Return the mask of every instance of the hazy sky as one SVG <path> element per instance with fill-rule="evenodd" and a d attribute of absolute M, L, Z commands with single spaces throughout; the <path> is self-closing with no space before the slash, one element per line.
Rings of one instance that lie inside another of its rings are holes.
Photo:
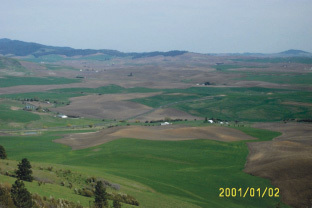
<path fill-rule="evenodd" d="M 1 0 L 0 13 L 0 38 L 7 38 L 58 46 L 68 46 L 76 48 L 114 49 L 126 52 L 182 50 L 205 53 L 244 52 L 278 52 L 289 49 L 299 49 L 312 52 L 312 0 Z"/>

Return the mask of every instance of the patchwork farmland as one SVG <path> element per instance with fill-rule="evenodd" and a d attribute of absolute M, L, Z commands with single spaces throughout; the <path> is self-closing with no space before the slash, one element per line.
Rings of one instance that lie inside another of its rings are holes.
<path fill-rule="evenodd" d="M 32 166 L 34 181 L 24 183 L 36 202 L 46 199 L 44 204 L 63 199 L 73 207 L 93 207 L 96 181 L 104 182 L 110 207 L 117 201 L 124 207 L 310 207 L 312 202 L 311 179 L 312 155 L 311 132 L 312 102 L 311 57 L 247 57 L 243 55 L 210 55 L 185 52 L 177 55 L 159 55 L 138 58 L 127 56 L 100 54 L 78 55 L 74 57 L 55 54 L 51 55 L 14 57 L 0 56 L 0 145 L 4 147 L 8 158 L 0 160 L 0 190 L 9 190 L 16 179 L 17 164 L 24 158 L 28 159 Z"/>

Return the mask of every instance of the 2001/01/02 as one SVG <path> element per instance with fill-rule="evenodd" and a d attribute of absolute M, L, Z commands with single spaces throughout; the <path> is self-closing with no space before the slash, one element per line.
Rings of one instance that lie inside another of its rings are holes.
<path fill-rule="evenodd" d="M 265 189 L 257 188 L 258 189 L 248 187 L 245 191 L 241 188 L 219 188 L 220 193 L 219 196 L 219 197 L 223 198 L 224 197 L 230 198 L 228 197 L 244 197 L 242 198 L 249 197 L 257 197 L 262 198 L 265 196 L 271 197 L 275 197 L 275 198 L 279 197 L 279 188 L 270 188 L 266 187 Z"/>

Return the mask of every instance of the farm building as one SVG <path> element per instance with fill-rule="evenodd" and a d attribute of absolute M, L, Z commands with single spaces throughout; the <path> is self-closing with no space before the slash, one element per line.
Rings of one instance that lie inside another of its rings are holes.
<path fill-rule="evenodd" d="M 59 118 L 68 118 L 68 116 L 63 114 L 58 115 Z"/>
<path fill-rule="evenodd" d="M 25 108 L 23 109 L 28 110 L 35 110 L 37 107 L 36 106 L 29 103 L 26 103 L 25 106 Z"/>
<path fill-rule="evenodd" d="M 162 122 L 164 123 L 159 124 L 163 126 L 164 125 L 170 125 L 172 123 L 166 122 Z"/>

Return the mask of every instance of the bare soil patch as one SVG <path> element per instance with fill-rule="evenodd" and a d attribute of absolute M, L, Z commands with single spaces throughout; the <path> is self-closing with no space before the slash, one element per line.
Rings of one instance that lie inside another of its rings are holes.
<path fill-rule="evenodd" d="M 23 125 L 24 124 L 14 122 L 10 122 L 8 125 L 12 127 L 19 128 L 17 127 L 22 127 Z"/>
<path fill-rule="evenodd" d="M 198 120 L 202 119 L 202 118 L 194 116 L 183 111 L 171 108 L 165 108 L 163 109 L 158 109 L 153 112 L 152 112 L 149 114 L 137 117 L 136 120 L 144 121 L 149 120 L 147 121 L 156 120 L 160 120 L 166 118 L 164 117 L 168 117 L 172 119 L 183 119 L 192 120 L 196 119 Z"/>
<path fill-rule="evenodd" d="M 249 153 L 245 169 L 244 171 L 250 174 L 270 179 L 273 185 L 279 188 L 280 190 L 283 202 L 293 207 L 311 207 L 312 201 L 312 173 L 312 124 L 294 123 L 264 123 L 255 125 L 255 127 L 281 132 L 283 134 L 272 141 L 248 143 Z"/>
<path fill-rule="evenodd" d="M 10 109 L 14 111 L 21 109 L 19 107 L 11 106 Z"/>
<path fill-rule="evenodd" d="M 312 107 L 312 104 L 310 103 L 295 102 L 282 102 L 282 104 L 289 105 L 301 106 Z"/>
<path fill-rule="evenodd" d="M 56 111 L 60 112 L 64 114 L 69 115 L 79 116 L 93 118 L 116 119 L 126 119 L 130 117 L 144 113 L 152 109 L 152 108 L 141 104 L 132 102 L 127 100 L 152 96 L 153 96 L 159 93 L 131 93 L 127 94 L 114 94 L 96 95 L 92 95 L 70 98 L 71 104 L 67 106 L 56 108 Z"/>
<path fill-rule="evenodd" d="M 68 135 L 61 139 L 53 140 L 55 142 L 71 146 L 74 150 L 78 149 L 82 149 L 99 145 L 116 139 L 123 138 L 131 138 L 151 140 L 174 141 L 186 140 L 199 139 L 207 139 L 228 142 L 243 140 L 251 140 L 256 138 L 247 135 L 238 130 L 226 127 L 217 126 L 197 127 L 188 127 L 177 125 L 168 125 L 166 126 L 138 126 L 116 127 L 105 129 L 98 132 L 87 133 L 73 134 Z"/>

